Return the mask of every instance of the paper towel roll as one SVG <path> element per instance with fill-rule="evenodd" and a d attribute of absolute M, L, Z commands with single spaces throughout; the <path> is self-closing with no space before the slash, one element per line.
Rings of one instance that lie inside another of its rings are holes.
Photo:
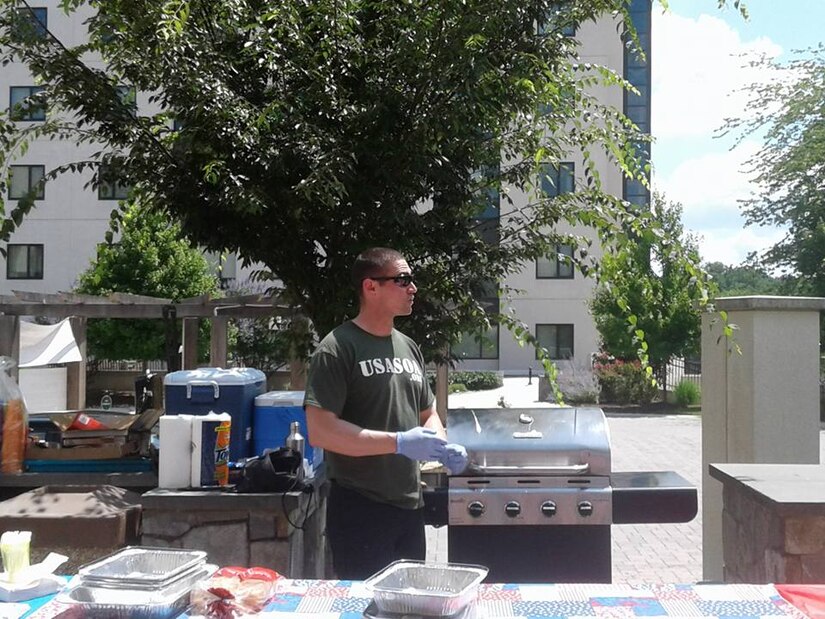
<path fill-rule="evenodd" d="M 196 416 L 192 420 L 191 439 L 192 446 L 191 461 L 191 486 L 196 487 L 220 486 L 228 484 L 228 467 L 231 424 L 232 416 L 228 413 L 222 413 L 218 414 L 211 412 L 206 415 Z"/>
<path fill-rule="evenodd" d="M 159 476 L 158 485 L 162 488 L 189 488 L 191 481 L 191 463 L 192 421 L 194 417 L 190 415 L 164 415 L 160 419 L 159 439 L 160 443 L 159 454 Z"/>

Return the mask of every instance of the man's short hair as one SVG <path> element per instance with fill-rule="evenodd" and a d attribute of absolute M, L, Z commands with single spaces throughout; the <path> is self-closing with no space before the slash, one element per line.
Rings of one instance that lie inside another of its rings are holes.
<path fill-rule="evenodd" d="M 404 260 L 404 255 L 393 249 L 380 247 L 376 247 L 365 250 L 357 257 L 352 268 L 352 281 L 359 296 L 361 293 L 361 287 L 363 280 L 372 277 L 384 276 L 387 266 L 399 260 Z"/>

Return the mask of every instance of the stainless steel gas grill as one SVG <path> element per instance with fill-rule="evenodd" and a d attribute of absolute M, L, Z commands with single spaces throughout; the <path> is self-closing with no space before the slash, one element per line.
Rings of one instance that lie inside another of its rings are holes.
<path fill-rule="evenodd" d="M 694 518 L 697 508 L 696 489 L 673 472 L 611 474 L 610 435 L 604 413 L 597 408 L 496 409 L 450 409 L 447 419 L 448 440 L 466 446 L 471 464 L 462 475 L 449 477 L 447 489 L 440 485 L 425 492 L 429 524 L 448 524 L 448 557 L 450 562 L 481 564 L 489 569 L 488 582 L 611 582 L 611 523 L 684 522 Z"/>

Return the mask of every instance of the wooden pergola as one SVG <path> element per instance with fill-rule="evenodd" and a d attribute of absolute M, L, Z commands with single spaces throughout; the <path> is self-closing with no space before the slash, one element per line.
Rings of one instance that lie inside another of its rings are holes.
<path fill-rule="evenodd" d="M 48 294 L 16 291 L 11 295 L 0 295 L 0 354 L 19 360 L 20 316 L 32 316 L 62 319 L 69 318 L 73 333 L 82 357 L 80 362 L 67 364 L 68 384 L 67 404 L 70 409 L 85 409 L 86 373 L 86 327 L 88 318 L 131 319 L 164 319 L 173 318 L 182 320 L 182 369 L 193 369 L 197 367 L 197 349 L 198 321 L 204 318 L 210 320 L 210 365 L 214 367 L 227 367 L 227 326 L 230 318 L 257 318 L 275 316 L 299 316 L 296 308 L 286 305 L 276 296 L 257 294 L 219 298 L 212 298 L 208 295 L 184 299 L 177 302 L 167 299 L 122 293 L 114 293 L 106 297 L 63 292 Z M 292 362 L 291 367 L 291 380 L 295 389 L 303 389 L 304 373 L 303 363 Z"/>
<path fill-rule="evenodd" d="M 80 362 L 67 364 L 67 406 L 71 409 L 85 409 L 86 377 L 86 326 L 88 318 L 133 319 L 161 319 L 173 317 L 182 320 L 182 369 L 193 369 L 197 367 L 198 319 L 210 320 L 210 366 L 215 367 L 227 367 L 227 326 L 230 318 L 258 318 L 276 316 L 300 316 L 299 309 L 284 303 L 280 297 L 262 294 L 256 294 L 219 298 L 212 298 L 208 295 L 184 299 L 177 302 L 167 299 L 122 293 L 114 293 L 105 297 L 63 292 L 51 294 L 14 291 L 12 295 L 0 295 L 0 354 L 19 360 L 20 316 L 35 316 L 64 319 L 68 317 L 82 357 Z M 436 368 L 436 406 L 442 418 L 447 414 L 447 365 L 441 365 Z M 305 384 L 305 363 L 294 359 L 290 364 L 290 382 L 292 389 L 301 390 Z"/>

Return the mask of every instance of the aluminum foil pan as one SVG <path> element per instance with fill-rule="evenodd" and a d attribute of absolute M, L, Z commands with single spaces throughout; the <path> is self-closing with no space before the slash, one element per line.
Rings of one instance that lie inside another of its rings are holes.
<path fill-rule="evenodd" d="M 82 567 L 77 572 L 83 582 L 92 585 L 105 584 L 127 588 L 151 589 L 165 586 L 176 580 L 186 572 L 190 572 L 205 562 L 207 554 L 203 551 L 164 548 L 142 547 L 127 547 L 98 561 Z"/>
<path fill-rule="evenodd" d="M 421 561 L 396 561 L 365 581 L 365 585 L 372 591 L 376 605 L 380 611 L 413 615 L 446 616 L 453 615 L 476 599 L 479 585 L 488 573 L 488 568 L 477 565 L 453 564 L 428 564 Z"/>
<path fill-rule="evenodd" d="M 74 578 L 64 590 L 57 595 L 56 602 L 72 606 L 70 612 L 72 617 L 78 616 L 84 619 L 170 619 L 178 616 L 189 607 L 190 592 L 196 583 L 209 577 L 217 570 L 217 566 L 206 564 L 188 577 L 179 579 L 170 585 L 153 591 L 127 589 L 101 588 L 90 585 L 82 581 L 79 576 Z"/>

